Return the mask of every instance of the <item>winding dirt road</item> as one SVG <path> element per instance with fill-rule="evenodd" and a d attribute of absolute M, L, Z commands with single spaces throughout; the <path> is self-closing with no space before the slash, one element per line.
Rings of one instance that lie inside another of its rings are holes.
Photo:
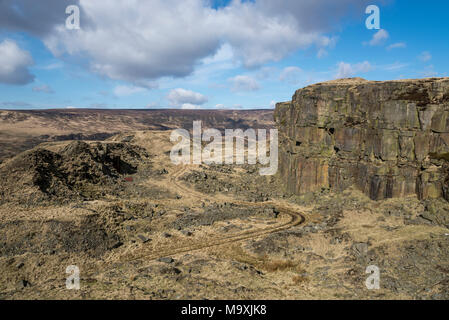
<path fill-rule="evenodd" d="M 216 202 L 230 202 L 244 206 L 258 208 L 268 206 L 272 206 L 276 208 L 280 214 L 285 214 L 290 217 L 289 221 L 274 226 L 256 230 L 244 232 L 239 234 L 226 237 L 221 237 L 217 239 L 210 239 L 207 243 L 197 244 L 191 244 L 165 250 L 161 250 L 156 253 L 147 254 L 135 256 L 125 261 L 128 262 L 139 260 L 152 261 L 162 258 L 184 253 L 188 253 L 209 248 L 242 241 L 258 238 L 258 237 L 286 230 L 305 222 L 305 217 L 300 213 L 296 211 L 285 203 L 279 201 L 269 201 L 257 203 L 242 201 L 236 201 L 231 198 L 224 197 L 218 199 L 191 189 L 181 183 L 180 178 L 189 170 L 189 166 L 179 166 L 179 169 L 169 173 L 169 178 L 171 182 L 171 186 L 185 197 L 191 197 L 197 200 L 208 200 Z"/>
<path fill-rule="evenodd" d="M 144 258 L 156 259 L 180 253 L 186 253 L 199 250 L 222 245 L 256 238 L 262 236 L 289 229 L 305 222 L 305 217 L 300 213 L 290 208 L 285 204 L 279 201 L 269 201 L 256 203 L 245 201 L 236 201 L 231 198 L 224 197 L 221 201 L 226 202 L 230 202 L 244 206 L 261 208 L 259 207 L 271 206 L 275 207 L 280 213 L 290 216 L 289 221 L 279 225 L 262 229 L 241 233 L 237 235 L 216 239 L 212 239 L 206 244 L 182 247 L 176 250 L 173 250 L 169 252 L 159 252 L 157 256 Z M 180 182 L 180 178 L 188 171 L 189 166 L 183 166 L 169 174 L 170 179 L 174 188 L 185 196 L 189 196 L 199 200 L 210 200 L 216 202 L 220 202 L 220 199 L 204 194 L 187 187 Z"/>

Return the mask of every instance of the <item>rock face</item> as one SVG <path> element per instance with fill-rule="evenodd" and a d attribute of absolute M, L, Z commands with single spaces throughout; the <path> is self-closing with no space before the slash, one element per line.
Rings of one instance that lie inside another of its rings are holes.
<path fill-rule="evenodd" d="M 316 191 L 322 188 L 329 188 L 339 191 L 353 185 L 368 195 L 374 200 L 415 194 L 421 199 L 445 197 L 449 201 L 449 78 L 439 78 L 377 82 L 358 78 L 337 80 L 313 85 L 296 91 L 291 102 L 278 103 L 275 112 L 275 119 L 279 132 L 279 173 L 289 192 L 300 194 Z"/>

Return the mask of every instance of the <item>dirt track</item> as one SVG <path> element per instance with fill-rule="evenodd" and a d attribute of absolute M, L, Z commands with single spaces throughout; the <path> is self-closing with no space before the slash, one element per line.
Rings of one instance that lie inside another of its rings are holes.
<path fill-rule="evenodd" d="M 269 205 L 274 206 L 279 210 L 280 214 L 284 214 L 290 216 L 290 220 L 285 223 L 269 228 L 247 232 L 232 236 L 212 240 L 206 244 L 191 246 L 185 246 L 172 250 L 163 251 L 153 255 L 134 258 L 128 261 L 143 259 L 146 261 L 150 261 L 177 254 L 190 252 L 231 243 L 247 240 L 285 230 L 303 223 L 305 222 L 305 217 L 301 214 L 289 208 L 277 201 L 270 201 L 258 203 L 254 203 L 245 201 L 233 201 L 232 199 L 224 198 L 222 200 L 245 206 L 252 207 L 261 207 Z M 180 183 L 179 178 L 188 171 L 188 166 L 184 166 L 170 174 L 170 178 L 173 187 L 179 191 L 184 195 L 188 195 L 199 200 L 209 199 L 216 202 L 221 200 L 198 192 L 186 187 Z"/>
<path fill-rule="evenodd" d="M 211 239 L 206 243 L 182 246 L 159 251 L 155 253 L 128 256 L 122 263 L 127 263 L 140 260 L 146 263 L 166 257 L 170 257 L 179 254 L 188 253 L 228 244 L 257 238 L 266 235 L 282 231 L 303 223 L 306 221 L 303 215 L 287 207 L 286 204 L 282 204 L 278 201 L 271 201 L 256 203 L 241 201 L 234 201 L 230 198 L 224 197 L 220 199 L 214 198 L 191 189 L 183 185 L 180 181 L 181 176 L 188 171 L 189 166 L 183 166 L 169 174 L 170 181 L 172 182 L 172 187 L 185 196 L 189 196 L 198 200 L 203 200 L 208 199 L 217 202 L 232 202 L 241 205 L 251 207 L 261 207 L 269 205 L 273 206 L 279 210 L 280 214 L 284 214 L 290 216 L 289 221 L 272 227 L 251 231 L 244 232 L 239 234 L 227 237 L 223 237 L 216 239 Z M 106 271 L 104 270 L 96 270 L 94 274 Z"/>

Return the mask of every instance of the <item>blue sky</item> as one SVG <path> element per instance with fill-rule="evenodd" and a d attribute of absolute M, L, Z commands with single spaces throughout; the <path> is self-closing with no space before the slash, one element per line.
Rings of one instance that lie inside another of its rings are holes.
<path fill-rule="evenodd" d="M 383 80 L 449 76 L 449 24 L 448 20 L 449 4 L 446 0 L 429 2 L 397 0 L 369 1 L 292 0 L 216 1 L 191 0 L 181 1 L 170 0 L 134 1 L 115 0 L 89 1 L 41 0 L 45 9 L 38 10 L 32 0 L 5 0 L 0 5 L 0 109 L 72 108 L 190 108 L 201 109 L 220 108 L 237 109 L 272 108 L 275 102 L 290 100 L 295 90 L 310 84 L 342 77 L 358 76 L 371 80 Z M 65 8 L 70 3 L 80 7 L 80 30 L 67 30 Z M 380 7 L 380 30 L 367 30 L 365 9 L 369 3 Z"/>

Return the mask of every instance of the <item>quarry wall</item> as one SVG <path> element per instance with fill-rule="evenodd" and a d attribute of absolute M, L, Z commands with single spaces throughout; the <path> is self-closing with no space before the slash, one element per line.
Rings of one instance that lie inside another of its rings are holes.
<path fill-rule="evenodd" d="M 374 200 L 396 197 L 402 197 L 415 194 L 421 199 L 445 197 L 449 201 L 449 78 L 437 78 L 414 80 L 384 81 L 380 82 L 355 78 L 338 80 L 312 85 L 296 91 L 291 102 L 277 103 L 274 116 L 279 132 L 279 175 L 289 192 L 299 194 L 317 191 L 324 187 L 339 191 L 354 185 Z"/>

